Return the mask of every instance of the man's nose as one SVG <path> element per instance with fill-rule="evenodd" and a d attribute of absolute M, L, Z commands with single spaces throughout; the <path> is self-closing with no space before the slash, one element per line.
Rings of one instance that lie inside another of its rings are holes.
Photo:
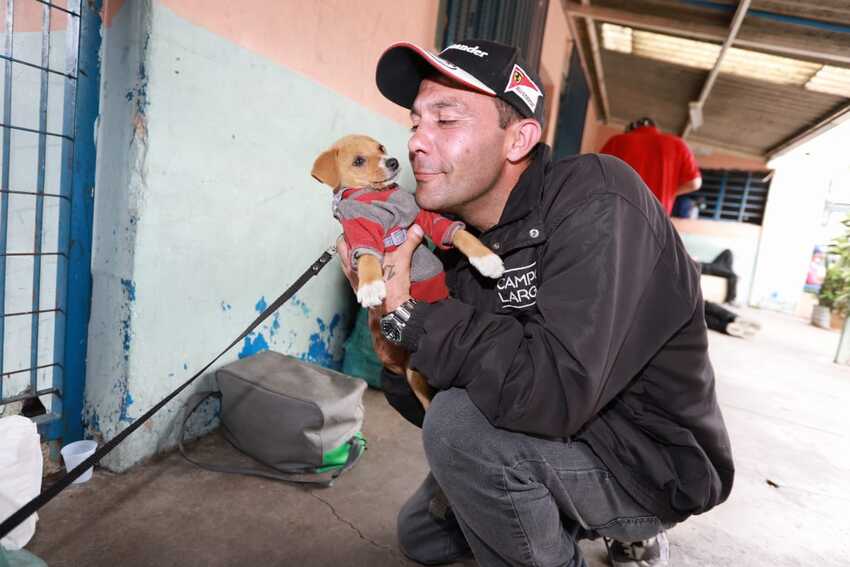
<path fill-rule="evenodd" d="M 427 153 L 428 149 L 429 141 L 424 125 L 420 124 L 412 134 L 408 142 L 408 146 L 409 154 L 412 155 L 418 153 Z"/>
<path fill-rule="evenodd" d="M 386 160 L 385 164 L 391 171 L 395 171 L 399 168 L 398 160 L 394 158 L 389 158 L 391 159 Z"/>

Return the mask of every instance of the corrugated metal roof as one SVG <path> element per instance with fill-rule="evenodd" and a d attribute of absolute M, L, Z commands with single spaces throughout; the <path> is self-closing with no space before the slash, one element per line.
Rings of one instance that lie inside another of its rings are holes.
<path fill-rule="evenodd" d="M 680 65 L 708 70 L 714 67 L 721 50 L 721 45 L 704 41 L 688 39 L 670 35 L 638 30 L 629 27 L 606 23 L 601 23 L 602 48 Z M 749 78 L 782 84 L 804 85 L 824 68 L 823 64 L 733 47 L 729 49 L 720 67 L 720 73 L 729 73 Z M 834 72 L 825 73 L 822 80 L 811 86 L 812 90 L 845 88 L 842 92 L 850 92 L 850 76 Z"/>
<path fill-rule="evenodd" d="M 850 2 L 834 0 L 828 1 L 753 0 L 734 45 L 728 50 L 716 82 L 703 109 L 703 125 L 689 136 L 695 141 L 762 157 L 846 108 L 850 110 Z M 579 24 L 591 15 L 599 38 L 598 51 L 610 108 L 609 123 L 624 123 L 644 115 L 652 115 L 662 127 L 680 134 L 688 122 L 688 103 L 699 98 L 700 91 L 719 54 L 738 1 L 729 0 L 591 0 L 589 7 L 578 0 L 564 1 L 567 12 L 584 12 L 576 17 Z M 584 25 L 575 25 L 583 54 L 593 53 L 588 34 L 583 32 Z M 588 65 L 595 76 L 599 74 L 593 65 Z"/>

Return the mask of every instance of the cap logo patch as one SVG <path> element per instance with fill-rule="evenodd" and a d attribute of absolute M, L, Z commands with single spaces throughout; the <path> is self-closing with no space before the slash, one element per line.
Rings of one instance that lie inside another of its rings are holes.
<path fill-rule="evenodd" d="M 543 96 L 542 90 L 530 79 L 525 71 L 519 66 L 514 64 L 509 81 L 505 89 L 505 93 L 515 93 L 528 106 L 532 113 L 535 112 L 539 97 Z"/>
<path fill-rule="evenodd" d="M 444 49 L 442 53 L 449 50 L 454 49 L 460 50 L 482 58 L 487 56 L 488 52 L 480 50 L 478 46 L 471 47 L 463 44 L 454 44 Z"/>

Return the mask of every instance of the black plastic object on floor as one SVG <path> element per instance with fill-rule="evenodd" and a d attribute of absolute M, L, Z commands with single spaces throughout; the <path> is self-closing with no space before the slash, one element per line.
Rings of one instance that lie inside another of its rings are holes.
<path fill-rule="evenodd" d="M 30 418 L 46 414 L 47 410 L 38 397 L 30 398 L 23 400 L 20 415 Z"/>

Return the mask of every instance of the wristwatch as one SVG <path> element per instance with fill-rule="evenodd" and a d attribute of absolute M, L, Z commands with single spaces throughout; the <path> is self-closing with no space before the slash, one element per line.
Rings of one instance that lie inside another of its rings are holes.
<path fill-rule="evenodd" d="M 405 328 L 412 315 L 416 305 L 416 301 L 410 298 L 393 311 L 388 313 L 381 319 L 380 326 L 381 332 L 384 338 L 389 342 L 395 345 L 402 345 L 403 341 Z"/>

